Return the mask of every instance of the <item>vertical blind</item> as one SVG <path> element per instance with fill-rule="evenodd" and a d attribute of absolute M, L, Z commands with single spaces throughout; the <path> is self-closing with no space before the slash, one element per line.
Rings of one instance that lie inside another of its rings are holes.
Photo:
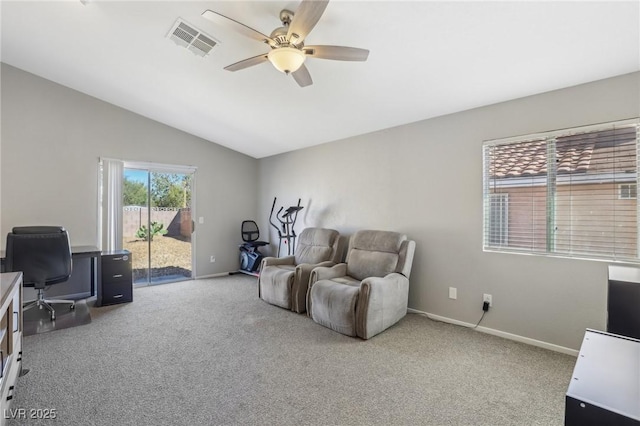
<path fill-rule="evenodd" d="M 102 195 L 101 206 L 102 250 L 122 250 L 122 228 L 123 224 L 122 213 L 122 184 L 124 168 L 124 164 L 121 160 L 107 159 L 101 159 L 100 163 L 102 174 Z"/>
<path fill-rule="evenodd" d="M 634 119 L 513 138 L 484 142 L 483 150 L 484 249 L 579 257 L 638 261 L 638 243 L 637 165 L 640 120 Z"/>

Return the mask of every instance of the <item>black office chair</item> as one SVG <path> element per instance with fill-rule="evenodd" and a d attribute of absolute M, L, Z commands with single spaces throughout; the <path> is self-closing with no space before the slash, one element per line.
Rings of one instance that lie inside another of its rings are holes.
<path fill-rule="evenodd" d="M 33 226 L 29 227 L 14 227 L 7 237 L 5 268 L 8 272 L 23 271 L 23 286 L 34 287 L 37 291 L 37 299 L 24 305 L 23 310 L 29 309 L 36 306 L 40 309 L 45 308 L 50 312 L 51 320 L 55 320 L 55 311 L 52 304 L 57 303 L 65 303 L 70 304 L 70 309 L 75 309 L 75 300 L 53 300 L 45 299 L 44 292 L 49 286 L 67 281 L 71 275 L 72 267 L 71 249 L 67 231 L 63 227 L 53 226 Z"/>

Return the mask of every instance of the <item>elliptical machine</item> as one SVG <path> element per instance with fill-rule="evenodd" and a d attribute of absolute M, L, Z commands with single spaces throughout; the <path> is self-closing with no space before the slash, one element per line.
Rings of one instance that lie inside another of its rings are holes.
<path fill-rule="evenodd" d="M 296 206 L 291 206 L 284 210 L 284 207 L 280 207 L 275 216 L 280 223 L 280 228 L 275 224 L 272 219 L 277 197 L 274 198 L 269 220 L 270 224 L 275 228 L 278 233 L 279 242 L 278 247 L 278 257 L 280 257 L 281 246 L 283 241 L 287 246 L 287 255 L 294 255 L 295 251 L 296 235 L 294 227 L 297 219 L 298 212 L 304 208 L 300 205 L 301 199 L 298 199 L 298 202 Z"/>
<path fill-rule="evenodd" d="M 236 272 L 230 274 L 241 273 L 255 276 L 259 276 L 259 268 L 264 255 L 260 252 L 260 248 L 269 244 L 268 242 L 258 240 L 260 236 L 260 232 L 257 223 L 252 220 L 244 220 L 241 225 L 241 234 L 243 242 L 239 247 L 240 255 L 240 269 Z M 300 204 L 301 200 L 299 198 L 297 206 L 290 206 L 286 210 L 281 206 L 275 215 L 275 219 L 279 221 L 281 226 L 279 228 L 273 221 L 274 211 L 277 197 L 274 198 L 269 218 L 270 224 L 275 228 L 278 233 L 279 243 L 277 256 L 280 257 L 281 248 L 283 241 L 287 246 L 287 254 L 291 255 L 295 254 L 295 250 L 296 234 L 294 228 L 298 212 L 304 208 Z"/>
<path fill-rule="evenodd" d="M 243 242 L 239 247 L 240 253 L 240 270 L 237 272 L 245 273 L 251 275 L 258 276 L 257 270 L 258 271 L 263 255 L 259 250 L 262 247 L 268 245 L 268 242 L 262 241 L 258 241 L 260 233 L 256 222 L 251 220 L 244 220 L 241 225 L 241 234 Z"/>

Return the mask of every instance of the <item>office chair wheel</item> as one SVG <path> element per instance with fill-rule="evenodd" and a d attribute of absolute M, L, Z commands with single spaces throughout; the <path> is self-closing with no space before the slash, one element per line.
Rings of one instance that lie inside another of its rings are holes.
<path fill-rule="evenodd" d="M 53 311 L 50 316 L 52 322 L 53 321 L 55 320 L 55 314 Z"/>
<path fill-rule="evenodd" d="M 75 303 L 74 303 L 70 305 L 70 310 L 74 310 L 75 308 Z"/>

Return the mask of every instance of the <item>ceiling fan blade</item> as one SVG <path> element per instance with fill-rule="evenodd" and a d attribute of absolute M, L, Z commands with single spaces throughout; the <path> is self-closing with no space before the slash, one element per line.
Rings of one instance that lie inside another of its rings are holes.
<path fill-rule="evenodd" d="M 209 10 L 205 10 L 202 14 L 203 17 L 217 24 L 238 32 L 252 39 L 272 45 L 276 45 L 276 42 L 268 36 L 233 19 L 213 11 Z"/>
<path fill-rule="evenodd" d="M 292 44 L 298 44 L 303 41 L 319 20 L 327 6 L 329 0 L 303 0 L 294 14 L 294 15 L 288 29 L 287 38 Z"/>
<path fill-rule="evenodd" d="M 320 45 L 316 46 L 305 46 L 303 49 L 306 55 L 312 57 L 324 59 L 347 61 L 366 61 L 369 54 L 369 50 L 365 49 L 341 46 Z"/>
<path fill-rule="evenodd" d="M 254 66 L 267 61 L 268 59 L 268 54 L 264 54 L 258 55 L 235 63 L 228 66 L 223 69 L 231 71 L 236 71 L 244 69 L 249 67 Z"/>
<path fill-rule="evenodd" d="M 303 63 L 300 68 L 291 74 L 300 87 L 305 87 L 311 85 L 313 82 L 308 70 Z"/>

